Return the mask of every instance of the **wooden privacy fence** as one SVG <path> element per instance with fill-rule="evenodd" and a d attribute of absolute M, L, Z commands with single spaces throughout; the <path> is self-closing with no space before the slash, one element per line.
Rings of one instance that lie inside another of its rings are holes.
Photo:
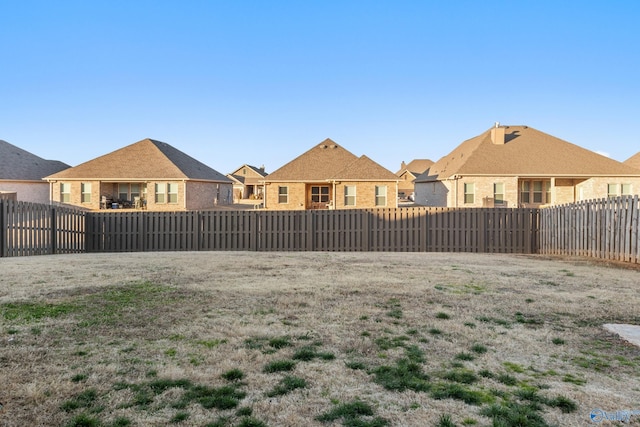
<path fill-rule="evenodd" d="M 85 223 L 85 212 L 74 209 L 8 200 L 0 200 L 0 257 L 36 255 L 62 253 L 79 253 L 85 251 L 84 227 Z"/>
<path fill-rule="evenodd" d="M 120 211 L 85 212 L 61 207 L 0 200 L 0 256 L 12 256 L 63 253 L 99 252 L 170 251 L 202 251 L 225 250 L 252 251 L 406 251 L 536 253 L 538 246 L 538 209 L 472 208 L 461 209 L 414 207 L 410 208 L 355 210 L 275 211 L 260 210 L 244 211 L 231 210 L 174 212 Z"/>
<path fill-rule="evenodd" d="M 264 251 L 413 251 L 535 253 L 537 249 L 538 209 L 476 208 L 459 209 L 415 207 L 409 208 L 359 210 L 255 211 L 131 212 L 92 212 L 86 215 L 86 250 L 91 252 L 150 251 L 198 251 L 221 250 Z"/>
<path fill-rule="evenodd" d="M 640 207 L 638 196 L 629 196 L 612 199 L 601 199 L 545 208 L 540 211 L 540 247 L 538 251 L 542 254 L 583 256 L 637 263 L 640 263 Z"/>

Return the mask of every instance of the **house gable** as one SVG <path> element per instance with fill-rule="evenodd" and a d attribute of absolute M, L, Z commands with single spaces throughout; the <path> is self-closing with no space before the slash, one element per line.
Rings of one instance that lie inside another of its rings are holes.
<path fill-rule="evenodd" d="M 403 161 L 401 167 L 395 174 L 400 177 L 407 173 L 411 174 L 414 178 L 425 172 L 434 162 L 429 159 L 415 159 L 410 162 L 406 165 Z"/>
<path fill-rule="evenodd" d="M 321 181 L 332 178 L 357 159 L 357 157 L 330 139 L 327 139 L 322 142 L 278 169 L 271 173 L 266 177 L 265 181 Z"/>
<path fill-rule="evenodd" d="M 226 176 L 236 183 L 242 184 L 249 180 L 263 179 L 267 174 L 264 169 L 264 166 L 260 168 L 246 164 L 245 164 L 240 167 Z"/>

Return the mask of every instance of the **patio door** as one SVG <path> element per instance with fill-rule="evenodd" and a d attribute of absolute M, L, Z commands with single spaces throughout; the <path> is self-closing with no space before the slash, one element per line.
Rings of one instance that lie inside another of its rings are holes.
<path fill-rule="evenodd" d="M 327 185 L 313 185 L 309 187 L 308 196 L 308 209 L 327 209 L 330 201 L 330 187 Z"/>

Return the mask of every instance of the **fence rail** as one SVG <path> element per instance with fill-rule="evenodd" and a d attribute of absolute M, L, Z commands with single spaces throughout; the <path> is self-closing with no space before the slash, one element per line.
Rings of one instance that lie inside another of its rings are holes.
<path fill-rule="evenodd" d="M 538 251 L 542 254 L 583 256 L 636 263 L 640 263 L 640 205 L 638 196 L 628 196 L 611 199 L 604 199 L 550 207 L 541 210 L 540 217 L 540 246 Z"/>

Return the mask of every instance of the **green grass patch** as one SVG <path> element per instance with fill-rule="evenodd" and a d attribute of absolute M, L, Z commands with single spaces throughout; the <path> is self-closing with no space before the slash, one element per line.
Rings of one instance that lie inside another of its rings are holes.
<path fill-rule="evenodd" d="M 527 404 L 522 404 L 515 402 L 505 402 L 500 404 L 493 404 L 481 409 L 480 414 L 491 418 L 494 426 L 508 426 L 531 427 L 548 427 L 548 425 L 538 411 L 538 407 Z"/>
<path fill-rule="evenodd" d="M 488 350 L 486 346 L 481 344 L 475 344 L 471 347 L 471 351 L 477 354 L 483 354 L 487 352 Z"/>
<path fill-rule="evenodd" d="M 28 322 L 37 321 L 46 318 L 55 318 L 76 313 L 80 307 L 72 303 L 58 303 L 58 304 L 42 302 L 32 302 L 26 301 L 15 303 L 7 303 L 0 305 L 0 316 L 8 321 L 23 322 Z"/>
<path fill-rule="evenodd" d="M 97 394 L 96 390 L 92 389 L 88 389 L 80 393 L 73 398 L 64 402 L 60 408 L 66 412 L 70 412 L 82 408 L 91 408 L 97 400 Z"/>
<path fill-rule="evenodd" d="M 190 414 L 188 412 L 180 411 L 175 414 L 174 415 L 170 420 L 171 423 L 179 423 L 185 421 L 189 418 Z"/>
<path fill-rule="evenodd" d="M 448 313 L 444 312 L 439 312 L 434 316 L 438 319 L 442 319 L 445 320 L 450 319 L 450 315 Z"/>
<path fill-rule="evenodd" d="M 449 381 L 454 382 L 465 384 L 471 384 L 476 382 L 480 379 L 473 371 L 466 369 L 455 369 L 447 372 L 442 376 L 444 380 L 445 379 Z"/>
<path fill-rule="evenodd" d="M 307 386 L 307 382 L 302 378 L 297 377 L 293 376 L 286 376 L 271 390 L 265 394 L 269 397 L 273 397 L 287 394 L 297 389 L 304 388 Z"/>
<path fill-rule="evenodd" d="M 501 383 L 508 386 L 515 386 L 517 383 L 517 378 L 509 374 L 503 373 L 501 373 L 495 377 L 496 380 Z"/>
<path fill-rule="evenodd" d="M 475 357 L 473 354 L 465 352 L 463 352 L 456 354 L 455 357 L 456 360 L 465 361 L 472 361 L 476 358 Z"/>
<path fill-rule="evenodd" d="M 242 419 L 238 425 L 238 427 L 267 427 L 267 424 L 260 420 L 252 417 L 247 417 Z"/>
<path fill-rule="evenodd" d="M 511 362 L 506 361 L 508 362 L 503 362 L 503 366 L 508 370 L 517 373 L 523 373 L 525 372 L 525 368 L 518 364 Z"/>
<path fill-rule="evenodd" d="M 296 362 L 292 360 L 276 360 L 268 363 L 263 369 L 264 373 L 269 373 L 284 372 L 293 370 L 296 366 Z"/>
<path fill-rule="evenodd" d="M 425 392 L 430 390 L 431 386 L 429 382 L 429 376 L 422 371 L 422 367 L 418 363 L 412 362 L 408 359 L 401 359 L 396 362 L 396 365 L 392 366 L 383 365 L 376 368 L 371 371 L 374 376 L 374 381 L 388 390 L 398 391 L 413 390 L 419 392 Z"/>
<path fill-rule="evenodd" d="M 455 423 L 452 420 L 450 415 L 448 414 L 441 414 L 436 425 L 434 426 L 439 427 L 456 427 Z"/>
<path fill-rule="evenodd" d="M 220 345 L 221 344 L 227 343 L 227 339 L 213 339 L 209 340 L 201 340 L 197 341 L 197 344 L 201 345 L 207 348 L 208 349 L 212 349 Z"/>
<path fill-rule="evenodd" d="M 320 422 L 327 423 L 335 421 L 339 419 L 343 419 L 343 425 L 354 427 L 381 427 L 388 426 L 389 424 L 388 420 L 378 417 L 373 418 L 375 414 L 373 408 L 364 402 L 357 400 L 352 402 L 338 405 L 329 411 L 328 411 L 315 418 Z"/>
<path fill-rule="evenodd" d="M 93 417 L 86 414 L 80 414 L 72 418 L 69 422 L 65 424 L 65 427 L 98 427 L 103 426 L 99 418 Z"/>
<path fill-rule="evenodd" d="M 378 338 L 374 341 L 378 347 L 382 350 L 388 350 L 394 348 L 401 347 L 405 347 L 407 341 L 410 341 L 410 338 L 407 336 L 401 335 L 403 336 L 397 336 L 392 338 L 390 337 L 384 337 Z"/>
<path fill-rule="evenodd" d="M 222 374 L 222 378 L 226 379 L 228 381 L 238 381 L 243 379 L 244 378 L 244 374 L 240 369 L 234 368 Z"/>
<path fill-rule="evenodd" d="M 434 385 L 431 391 L 431 397 L 438 400 L 445 399 L 451 399 L 460 400 L 470 405 L 481 405 L 481 404 L 493 402 L 496 399 L 491 395 L 479 390 L 475 390 L 464 385 L 457 383 L 442 382 Z"/>

